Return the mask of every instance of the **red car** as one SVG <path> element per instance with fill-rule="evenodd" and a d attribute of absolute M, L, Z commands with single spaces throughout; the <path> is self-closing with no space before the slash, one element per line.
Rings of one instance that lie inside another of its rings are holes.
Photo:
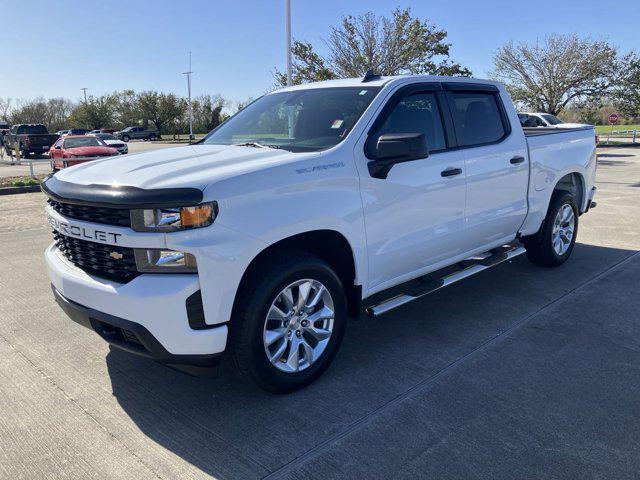
<path fill-rule="evenodd" d="M 60 137 L 50 149 L 49 154 L 51 161 L 53 170 L 56 171 L 66 167 L 83 163 L 102 157 L 114 156 L 119 154 L 118 150 L 107 146 L 103 141 L 98 138 L 93 136 L 75 135 Z"/>

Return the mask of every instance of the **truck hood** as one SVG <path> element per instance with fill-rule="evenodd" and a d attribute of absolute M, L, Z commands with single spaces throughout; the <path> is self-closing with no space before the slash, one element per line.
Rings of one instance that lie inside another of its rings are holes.
<path fill-rule="evenodd" d="M 306 153 L 292 153 L 284 150 L 239 146 L 211 145 L 194 145 L 154 150 L 123 156 L 108 157 L 62 170 L 55 175 L 58 179 L 67 182 L 84 185 L 96 184 L 109 185 L 125 185 L 148 189 L 189 187 L 203 189 L 208 185 L 226 178 L 283 164 L 299 161 L 318 156 L 318 152 Z"/>

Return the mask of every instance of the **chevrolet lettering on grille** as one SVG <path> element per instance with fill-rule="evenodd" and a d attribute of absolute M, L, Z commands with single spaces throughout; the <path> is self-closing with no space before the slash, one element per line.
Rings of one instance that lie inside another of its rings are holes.
<path fill-rule="evenodd" d="M 57 231 L 65 235 L 83 239 L 95 241 L 103 243 L 109 243 L 118 244 L 118 238 L 122 236 L 122 234 L 111 232 L 104 230 L 95 229 L 74 225 L 68 222 L 61 221 L 47 214 L 48 223 Z"/>

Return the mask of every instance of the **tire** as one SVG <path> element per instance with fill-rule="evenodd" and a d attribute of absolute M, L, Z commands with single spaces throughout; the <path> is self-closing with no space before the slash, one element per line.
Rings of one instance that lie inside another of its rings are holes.
<path fill-rule="evenodd" d="M 156 136 L 155 134 L 151 134 L 149 137 L 149 141 L 154 141 L 156 140 Z"/>
<path fill-rule="evenodd" d="M 122 141 L 126 143 L 128 143 L 130 139 L 131 138 L 127 135 L 123 135 L 122 137 Z"/>
<path fill-rule="evenodd" d="M 574 247 L 578 231 L 578 208 L 572 193 L 561 191 L 555 191 L 552 196 L 547 215 L 538 233 L 523 240 L 527 253 L 528 258 L 534 263 L 548 267 L 556 267 L 562 265 L 570 256 Z"/>
<path fill-rule="evenodd" d="M 312 383 L 326 371 L 336 354 L 344 334 L 347 318 L 347 307 L 343 286 L 335 271 L 325 262 L 317 256 L 305 253 L 284 252 L 271 255 L 259 263 L 242 286 L 237 299 L 231 324 L 230 339 L 231 351 L 238 370 L 264 390 L 275 393 L 286 393 L 300 389 Z M 294 314 L 302 291 L 307 292 L 307 301 L 303 303 L 309 307 L 317 299 L 315 306 L 299 316 Z M 305 318 L 317 319 L 309 323 L 305 326 Z M 333 320 L 328 319 L 328 311 L 333 311 Z M 290 309 L 287 304 L 291 299 L 294 304 Z M 268 336 L 274 342 L 267 346 Z"/>

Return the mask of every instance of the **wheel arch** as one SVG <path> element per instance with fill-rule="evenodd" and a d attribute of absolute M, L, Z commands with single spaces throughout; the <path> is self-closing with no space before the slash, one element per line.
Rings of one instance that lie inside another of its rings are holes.
<path fill-rule="evenodd" d="M 585 209 L 584 200 L 587 196 L 585 189 L 585 180 L 582 174 L 574 171 L 566 174 L 557 181 L 552 192 L 559 191 L 566 191 L 571 193 L 576 200 L 576 203 L 578 207 L 579 213 L 583 213 Z"/>
<path fill-rule="evenodd" d="M 360 310 L 362 291 L 361 286 L 355 284 L 357 277 L 357 266 L 354 250 L 345 236 L 336 230 L 314 230 L 296 234 L 282 239 L 266 247 L 254 256 L 243 274 L 235 296 L 233 307 L 235 311 L 239 295 L 247 283 L 253 271 L 258 268 L 261 262 L 271 254 L 289 251 L 304 252 L 314 254 L 326 261 L 337 273 L 344 287 L 350 315 L 357 316 Z"/>

